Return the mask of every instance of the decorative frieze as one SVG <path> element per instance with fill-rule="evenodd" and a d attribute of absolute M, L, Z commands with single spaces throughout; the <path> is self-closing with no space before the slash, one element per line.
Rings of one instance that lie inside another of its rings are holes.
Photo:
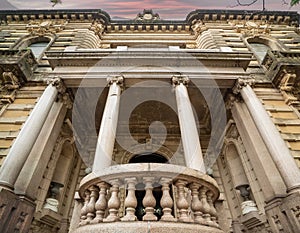
<path fill-rule="evenodd" d="M 32 35 L 35 36 L 42 36 L 48 34 L 54 34 L 59 32 L 65 29 L 65 28 L 68 23 L 68 21 L 64 20 L 54 21 L 56 20 L 45 20 L 47 21 L 31 20 L 26 26 L 27 31 Z"/>

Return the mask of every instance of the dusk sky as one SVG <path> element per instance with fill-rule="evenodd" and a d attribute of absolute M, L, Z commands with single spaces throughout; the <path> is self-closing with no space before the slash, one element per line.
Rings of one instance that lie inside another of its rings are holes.
<path fill-rule="evenodd" d="M 236 10 L 240 9 L 247 10 L 262 10 L 262 0 L 258 0 L 256 3 L 249 7 L 245 7 L 237 6 L 236 0 L 186 0 L 182 1 L 178 0 L 131 0 L 127 1 L 117 0 L 62 0 L 62 4 L 58 4 L 52 8 L 52 5 L 49 0 L 0 0 L 0 9 L 10 9 L 14 8 L 18 9 L 101 9 L 106 11 L 112 17 L 119 17 L 134 18 L 138 13 L 143 11 L 143 9 L 153 9 L 154 13 L 159 13 L 160 17 L 164 19 L 184 19 L 190 11 L 197 9 L 217 9 Z M 300 11 L 300 5 L 290 8 L 289 4 L 284 4 L 282 0 L 265 0 L 266 10 Z M 243 3 L 248 3 L 253 0 L 239 0 Z M 291 0 L 285 0 L 289 3 Z"/>

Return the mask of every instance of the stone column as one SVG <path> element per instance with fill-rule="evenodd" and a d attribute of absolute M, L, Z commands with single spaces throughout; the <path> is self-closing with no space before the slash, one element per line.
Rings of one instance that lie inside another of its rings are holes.
<path fill-rule="evenodd" d="M 123 82 L 123 77 L 117 76 L 118 77 L 109 78 L 108 81 L 109 85 L 110 85 L 107 99 L 103 114 L 100 128 L 98 138 L 94 160 L 93 167 L 93 172 L 101 171 L 111 165 L 112 156 L 113 152 L 114 145 L 117 126 L 118 120 L 119 108 L 121 89 L 121 85 Z"/>
<path fill-rule="evenodd" d="M 0 186 L 9 187 L 7 188 L 13 189 L 16 180 L 33 146 L 36 141 L 43 126 L 50 110 L 53 104 L 57 97 L 59 90 L 63 89 L 63 85 L 60 79 L 54 79 L 48 86 L 45 90 L 26 121 L 11 148 L 0 170 Z"/>
<path fill-rule="evenodd" d="M 257 97 L 255 93 L 250 86 L 246 83 L 240 82 L 240 92 L 243 99 L 263 139 L 271 155 L 273 160 L 281 175 L 287 187 L 287 191 L 289 192 L 296 189 L 300 187 L 300 176 L 299 169 L 296 164 L 287 146 L 281 136 L 275 125 L 268 114 L 260 101 Z"/>
<path fill-rule="evenodd" d="M 179 122 L 180 126 L 181 134 L 185 158 L 187 167 L 197 170 L 201 172 L 206 173 L 202 152 L 199 139 L 199 135 L 197 129 L 196 123 L 193 112 L 186 85 L 188 84 L 189 80 L 187 77 L 173 77 L 172 80 L 173 86 L 174 84 L 177 105 Z"/>

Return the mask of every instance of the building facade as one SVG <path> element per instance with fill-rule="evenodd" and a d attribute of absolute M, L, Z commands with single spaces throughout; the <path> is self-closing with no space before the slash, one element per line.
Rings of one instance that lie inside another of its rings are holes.
<path fill-rule="evenodd" d="M 150 10 L 145 10 L 131 20 L 113 20 L 106 12 L 99 10 L 33 10 L 29 11 L 0 11 L 0 166 L 0 232 L 78 233 L 89 232 L 235 232 L 280 232 L 295 233 L 300 231 L 300 98 L 299 94 L 300 62 L 300 44 L 299 15 L 295 12 L 215 11 L 194 10 L 183 20 L 165 20 Z"/>

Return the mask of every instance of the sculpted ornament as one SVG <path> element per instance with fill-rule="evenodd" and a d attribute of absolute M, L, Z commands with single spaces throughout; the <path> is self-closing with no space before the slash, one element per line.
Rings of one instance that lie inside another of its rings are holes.
<path fill-rule="evenodd" d="M 67 23 L 68 22 L 63 20 L 59 21 L 56 21 L 48 20 L 40 22 L 32 21 L 26 26 L 27 31 L 31 34 L 34 35 L 44 35 L 50 33 L 56 33 L 61 31 L 64 30 L 65 27 Z"/>
<path fill-rule="evenodd" d="M 48 86 L 50 84 L 55 87 L 57 88 L 58 92 L 57 101 L 61 101 L 65 104 L 68 109 L 71 109 L 73 104 L 73 102 L 71 96 L 67 91 L 67 89 L 60 77 L 56 77 L 52 79 L 48 79 L 47 82 Z"/>
<path fill-rule="evenodd" d="M 94 32 L 95 34 L 95 35 L 99 36 L 100 39 L 103 33 L 105 28 L 103 24 L 100 22 L 95 21 L 91 26 L 89 29 L 90 30 Z"/>
<path fill-rule="evenodd" d="M 107 81 L 109 85 L 113 84 L 115 82 L 120 85 L 122 85 L 124 82 L 124 77 L 121 75 L 117 75 L 119 76 L 109 77 L 108 76 Z"/>
<path fill-rule="evenodd" d="M 206 28 L 203 23 L 202 20 L 198 19 L 197 21 L 196 19 L 192 21 L 192 25 L 191 27 L 195 35 L 196 33 L 196 35 L 199 34 L 206 29 Z"/>
<path fill-rule="evenodd" d="M 246 79 L 239 78 L 238 80 L 237 78 L 235 85 L 232 89 L 233 93 L 237 95 L 238 93 L 239 95 L 240 90 L 244 87 L 248 85 L 253 86 L 255 84 L 255 80 L 254 78 L 250 78 Z"/>
<path fill-rule="evenodd" d="M 173 76 L 172 79 L 172 84 L 175 86 L 180 84 L 181 83 L 184 85 L 189 85 L 187 84 L 191 81 L 190 80 L 188 77 L 184 76 Z"/>

